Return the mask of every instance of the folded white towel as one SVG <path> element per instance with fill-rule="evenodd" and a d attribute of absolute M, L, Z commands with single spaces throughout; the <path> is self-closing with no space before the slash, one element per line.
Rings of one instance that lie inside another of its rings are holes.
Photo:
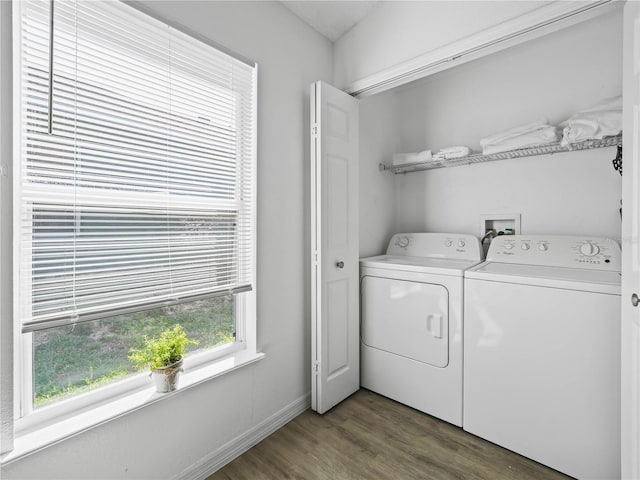
<path fill-rule="evenodd" d="M 544 145 L 557 142 L 559 139 L 558 131 L 556 127 L 548 125 L 531 132 L 521 134 L 501 141 L 495 144 L 487 144 L 483 146 L 483 154 L 488 155 L 496 153 L 541 145 Z"/>
<path fill-rule="evenodd" d="M 399 153 L 393 155 L 393 164 L 394 166 L 406 164 L 411 163 L 424 162 L 428 161 L 432 159 L 432 153 L 429 149 L 424 151 L 415 153 Z"/>
<path fill-rule="evenodd" d="M 469 147 L 463 146 L 453 146 L 440 149 L 434 156 L 433 158 L 437 160 L 461 158 L 469 155 L 470 151 Z"/>
<path fill-rule="evenodd" d="M 559 125 L 563 127 L 563 137 L 561 143 L 564 146 L 583 141 L 593 139 L 601 139 L 606 136 L 617 135 L 622 131 L 622 96 L 606 99 L 587 109 L 577 112 L 568 119 Z"/>
<path fill-rule="evenodd" d="M 451 146 L 453 147 L 449 147 L 443 148 L 439 151 L 442 152 L 446 155 L 444 156 L 451 155 L 458 155 L 465 156 L 469 154 L 470 150 L 468 147 L 464 146 Z"/>
<path fill-rule="evenodd" d="M 496 145 L 501 143 L 506 140 L 507 140 L 542 129 L 549 127 L 547 120 L 543 118 L 540 118 L 528 124 L 515 127 L 505 131 L 488 136 L 480 140 L 480 144 L 483 148 L 489 145 Z"/>
<path fill-rule="evenodd" d="M 546 120 L 542 118 L 527 124 L 522 125 L 503 132 L 486 137 L 480 140 L 483 154 L 485 155 L 534 146 L 547 144 L 557 142 L 558 138 L 557 128 L 548 124 Z"/>

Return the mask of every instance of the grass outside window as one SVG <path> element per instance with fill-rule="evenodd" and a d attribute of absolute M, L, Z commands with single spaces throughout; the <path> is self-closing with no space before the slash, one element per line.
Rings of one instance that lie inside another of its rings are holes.
<path fill-rule="evenodd" d="M 181 324 L 188 336 L 198 342 L 198 347 L 190 349 L 191 353 L 235 342 L 235 296 L 226 296 L 134 313 L 91 322 L 39 331 L 33 334 L 33 373 L 34 409 L 124 378 L 136 373 L 128 357 L 129 349 L 142 347 L 145 337 L 155 337 L 177 323 Z"/>

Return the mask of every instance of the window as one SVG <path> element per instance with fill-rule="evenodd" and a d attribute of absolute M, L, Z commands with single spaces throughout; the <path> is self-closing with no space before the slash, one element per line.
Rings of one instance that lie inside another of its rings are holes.
<path fill-rule="evenodd" d="M 16 104 L 19 141 L 15 143 L 14 188 L 15 276 L 19 346 L 18 376 L 19 416 L 29 415 L 40 407 L 131 375 L 127 353 L 145 335 L 153 335 L 178 322 L 199 342 L 200 358 L 209 359 L 245 347 L 247 320 L 253 317 L 255 246 L 255 144 L 256 66 L 238 59 L 119 2 L 27 1 L 15 3 L 19 17 Z"/>

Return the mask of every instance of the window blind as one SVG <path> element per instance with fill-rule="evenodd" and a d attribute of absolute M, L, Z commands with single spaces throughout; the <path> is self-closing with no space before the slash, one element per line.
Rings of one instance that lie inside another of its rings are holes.
<path fill-rule="evenodd" d="M 118 1 L 56 1 L 53 16 L 53 69 L 49 71 L 50 2 L 28 1 L 20 2 L 21 18 L 20 146 L 16 203 L 22 326 L 26 332 L 196 299 L 251 290 L 254 276 L 256 68 L 160 22 Z M 52 135 L 47 133 L 49 74 L 53 74 Z"/>

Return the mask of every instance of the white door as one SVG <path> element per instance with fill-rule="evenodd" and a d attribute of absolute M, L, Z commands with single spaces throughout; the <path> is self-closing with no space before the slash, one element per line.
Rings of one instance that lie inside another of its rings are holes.
<path fill-rule="evenodd" d="M 359 362 L 358 207 L 358 101 L 338 89 L 317 81 L 311 87 L 311 182 L 312 348 L 312 409 L 322 414 L 359 389 L 360 380 Z"/>
<path fill-rule="evenodd" d="M 640 294 L 640 164 L 639 160 L 640 124 L 640 2 L 626 2 L 624 14 L 624 37 L 623 76 L 624 114 L 623 137 L 624 156 L 623 177 L 622 286 L 622 415 L 621 421 L 622 433 L 622 479 L 640 479 L 640 306 L 637 299 Z"/>

